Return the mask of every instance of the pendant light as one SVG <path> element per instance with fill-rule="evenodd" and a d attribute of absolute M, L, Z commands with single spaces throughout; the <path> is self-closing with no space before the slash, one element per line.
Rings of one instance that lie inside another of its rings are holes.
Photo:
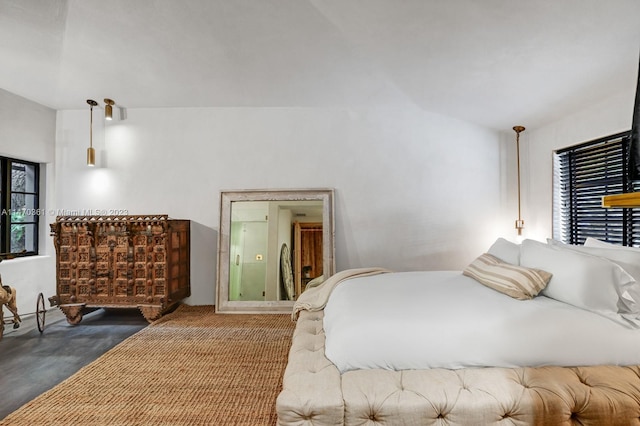
<path fill-rule="evenodd" d="M 113 105 L 116 103 L 111 99 L 106 98 L 104 99 L 105 105 L 105 119 L 108 120 L 112 120 L 113 118 Z"/>
<path fill-rule="evenodd" d="M 91 166 L 91 167 L 95 166 L 95 150 L 92 144 L 92 138 L 93 130 L 92 132 L 93 116 L 93 107 L 98 105 L 96 101 L 89 99 L 86 101 L 90 106 L 90 145 L 87 151 L 87 166 Z"/>
<path fill-rule="evenodd" d="M 524 131 L 526 127 L 520 126 L 514 126 L 513 129 L 516 133 L 516 141 L 517 173 L 517 191 L 518 213 L 518 218 L 515 222 L 515 227 L 519 236 L 522 236 L 522 231 L 524 227 L 524 221 L 521 216 L 521 187 L 520 164 L 520 145 L 519 141 L 520 133 Z"/>

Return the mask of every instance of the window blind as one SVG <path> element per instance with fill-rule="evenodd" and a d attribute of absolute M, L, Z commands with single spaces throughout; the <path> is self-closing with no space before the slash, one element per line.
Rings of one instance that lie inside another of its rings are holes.
<path fill-rule="evenodd" d="M 559 150 L 554 153 L 554 227 L 553 238 L 569 244 L 583 244 L 588 236 L 613 243 L 630 246 L 640 246 L 640 209 L 602 208 L 601 203 L 602 196 L 640 190 L 640 184 L 632 182 L 629 177 L 628 162 L 630 151 L 631 132 L 624 132 Z"/>

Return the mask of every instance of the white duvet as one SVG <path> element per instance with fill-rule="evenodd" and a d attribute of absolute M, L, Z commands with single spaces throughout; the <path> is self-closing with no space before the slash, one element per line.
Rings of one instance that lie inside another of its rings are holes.
<path fill-rule="evenodd" d="M 458 271 L 431 271 L 393 273 L 350 279 L 337 286 L 332 293 L 325 308 L 324 325 L 326 336 L 326 356 L 342 371 L 377 368 L 397 370 L 437 368 L 452 369 L 481 366 L 510 367 L 556 365 L 560 366 L 609 365 L 640 365 L 640 329 L 630 329 L 597 314 L 542 296 L 526 301 L 517 300 L 482 285 Z"/>

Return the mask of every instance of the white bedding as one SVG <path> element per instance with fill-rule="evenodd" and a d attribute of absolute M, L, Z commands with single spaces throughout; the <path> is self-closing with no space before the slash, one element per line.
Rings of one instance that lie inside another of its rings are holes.
<path fill-rule="evenodd" d="M 429 271 L 393 273 L 350 279 L 343 282 L 334 289 L 325 308 L 324 325 L 326 336 L 326 356 L 343 372 L 351 370 L 377 368 L 397 370 L 439 368 L 452 369 L 483 366 L 510 367 L 555 365 L 570 366 L 611 364 L 616 365 L 640 365 L 640 329 L 627 328 L 603 316 L 542 296 L 526 301 L 517 300 L 482 285 L 458 271 Z"/>

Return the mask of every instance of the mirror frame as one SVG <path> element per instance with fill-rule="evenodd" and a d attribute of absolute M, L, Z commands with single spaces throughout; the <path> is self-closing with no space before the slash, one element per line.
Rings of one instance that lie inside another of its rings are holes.
<path fill-rule="evenodd" d="M 217 266 L 216 297 L 216 312 L 225 313 L 281 313 L 292 312 L 294 300 L 272 301 L 229 301 L 230 248 L 231 218 L 231 207 L 233 202 L 238 201 L 308 201 L 321 200 L 323 204 L 323 274 L 328 277 L 335 273 L 334 197 L 334 189 L 296 189 L 220 191 L 220 219 Z"/>

